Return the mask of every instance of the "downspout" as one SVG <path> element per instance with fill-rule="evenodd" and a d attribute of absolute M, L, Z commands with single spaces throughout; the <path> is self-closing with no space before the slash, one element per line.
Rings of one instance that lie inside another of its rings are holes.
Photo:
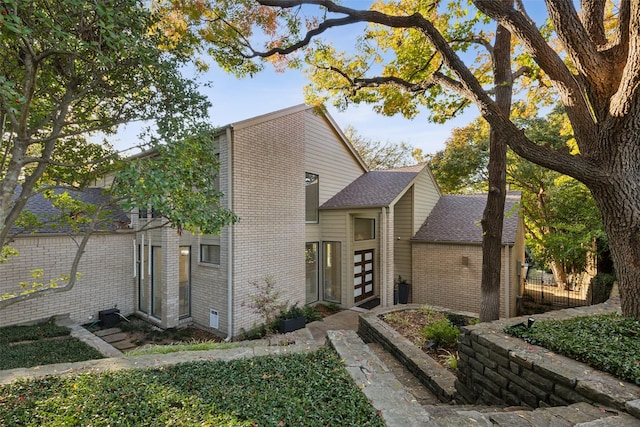
<path fill-rule="evenodd" d="M 229 225 L 227 228 L 227 278 L 228 286 L 227 317 L 228 323 L 227 325 L 228 333 L 225 341 L 230 341 L 233 337 L 233 225 Z M 232 130 L 230 125 L 226 128 L 228 165 L 227 168 L 227 189 L 228 209 L 232 210 L 233 205 L 232 200 L 232 180 L 233 176 L 232 169 Z"/>

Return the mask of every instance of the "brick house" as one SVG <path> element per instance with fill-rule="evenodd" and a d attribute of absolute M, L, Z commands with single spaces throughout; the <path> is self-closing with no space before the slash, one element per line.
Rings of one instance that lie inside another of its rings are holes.
<path fill-rule="evenodd" d="M 347 308 L 378 298 L 383 306 L 393 304 L 394 283 L 398 276 L 413 278 L 413 302 L 429 302 L 429 263 L 441 264 L 440 253 L 422 253 L 423 242 L 418 239 L 425 220 L 446 196 L 442 196 L 428 167 L 420 166 L 383 171 L 369 171 L 329 114 L 301 105 L 225 126 L 215 135 L 214 150 L 220 161 L 218 185 L 225 198 L 220 202 L 241 218 L 235 225 L 224 228 L 220 235 L 191 235 L 166 227 L 129 234 L 96 236 L 91 246 L 105 251 L 85 254 L 81 270 L 88 272 L 73 291 L 11 306 L 1 312 L 0 326 L 69 312 L 74 320 L 83 323 L 100 310 L 118 306 L 124 314 L 135 313 L 163 327 L 192 323 L 209 328 L 225 336 L 235 337 L 263 320 L 248 307 L 251 295 L 257 293 L 254 284 L 271 275 L 284 299 L 290 304 L 335 303 Z M 55 236 L 25 237 L 24 247 L 44 246 L 55 253 Z M 142 210 L 131 215 L 131 227 L 137 231 L 144 223 L 156 221 L 149 211 Z M 466 249 L 455 242 L 448 245 L 459 260 Z M 510 253 L 509 267 L 519 258 L 519 246 Z M 54 264 L 64 267 L 65 250 Z M 28 271 L 26 266 L 17 270 L 17 276 Z M 107 238 L 117 239 L 107 245 Z M 0 275 L 6 267 L 0 264 Z M 479 289 L 479 275 L 475 285 Z"/>

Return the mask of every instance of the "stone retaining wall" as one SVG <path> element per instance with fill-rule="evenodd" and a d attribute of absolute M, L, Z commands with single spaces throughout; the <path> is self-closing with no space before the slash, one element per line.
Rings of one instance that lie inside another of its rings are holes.
<path fill-rule="evenodd" d="M 595 370 L 587 365 L 556 354 L 543 348 L 506 335 L 503 331 L 504 326 L 527 321 L 527 317 L 533 317 L 537 321 L 548 319 L 562 320 L 579 316 L 619 312 L 619 300 L 611 300 L 605 304 L 550 312 L 534 316 L 515 318 L 465 327 L 460 337 L 458 372 L 455 397 L 456 401 L 467 403 L 508 406 L 526 406 L 532 408 L 567 405 L 579 402 L 601 405 L 629 412 L 637 417 L 640 415 L 640 388 L 634 384 L 622 381 L 608 374 Z"/>
<path fill-rule="evenodd" d="M 445 402 L 452 401 L 456 392 L 455 386 L 456 376 L 438 363 L 407 339 L 401 335 L 385 322 L 380 319 L 380 315 L 393 312 L 420 308 L 424 305 L 414 304 L 400 305 L 389 308 L 378 308 L 367 313 L 360 315 L 358 333 L 364 342 L 376 342 L 380 344 L 399 361 L 427 388 L 437 396 L 440 401 Z M 436 310 L 471 317 L 471 313 L 459 312 L 432 307 Z"/>

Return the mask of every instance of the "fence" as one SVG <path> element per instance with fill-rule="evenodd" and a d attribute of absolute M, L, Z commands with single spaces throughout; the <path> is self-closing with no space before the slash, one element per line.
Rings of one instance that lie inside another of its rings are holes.
<path fill-rule="evenodd" d="M 538 271 L 530 271 L 525 280 L 523 297 L 527 300 L 543 305 L 550 305 L 560 307 L 573 307 L 590 305 L 588 298 L 588 286 L 589 281 L 587 277 L 581 274 L 568 277 L 566 284 L 561 284 L 555 283 L 552 275 Z"/>

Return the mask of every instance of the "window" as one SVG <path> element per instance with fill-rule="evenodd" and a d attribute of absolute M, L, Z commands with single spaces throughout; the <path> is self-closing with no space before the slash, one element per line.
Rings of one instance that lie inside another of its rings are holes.
<path fill-rule="evenodd" d="M 191 316 L 191 246 L 181 246 L 179 254 L 179 318 L 182 319 Z"/>
<path fill-rule="evenodd" d="M 200 246 L 200 262 L 207 263 L 219 265 L 220 263 L 220 245 L 202 244 Z"/>
<path fill-rule="evenodd" d="M 375 239 L 375 219 L 369 218 L 354 218 L 354 240 L 357 241 L 366 240 L 370 240 Z"/>
<path fill-rule="evenodd" d="M 144 313 L 148 313 L 150 301 L 149 298 L 149 276 L 148 272 L 149 258 L 149 250 L 148 246 L 138 245 L 138 257 L 137 261 L 138 265 L 137 273 L 138 281 L 138 310 Z"/>
<path fill-rule="evenodd" d="M 151 260 L 152 264 L 151 287 L 151 315 L 161 320 L 163 314 L 162 305 L 163 300 L 161 287 L 162 281 L 162 247 L 156 246 L 152 246 L 152 258 Z"/>
<path fill-rule="evenodd" d="M 139 208 L 138 211 L 138 218 L 142 219 L 155 218 L 160 218 L 161 216 L 160 212 L 159 212 L 154 208 L 152 206 L 151 211 L 151 215 L 149 215 L 149 209 L 145 208 Z"/>
<path fill-rule="evenodd" d="M 341 242 L 323 242 L 323 296 L 325 301 L 340 303 L 341 297 Z"/>
<path fill-rule="evenodd" d="M 319 293 L 318 290 L 318 277 L 319 273 L 318 256 L 318 247 L 319 245 L 317 242 L 306 243 L 305 254 L 306 276 L 306 304 L 312 303 L 318 300 Z"/>
<path fill-rule="evenodd" d="M 311 173 L 306 173 L 305 184 L 305 222 L 317 223 L 318 221 L 319 191 L 319 175 Z"/>

